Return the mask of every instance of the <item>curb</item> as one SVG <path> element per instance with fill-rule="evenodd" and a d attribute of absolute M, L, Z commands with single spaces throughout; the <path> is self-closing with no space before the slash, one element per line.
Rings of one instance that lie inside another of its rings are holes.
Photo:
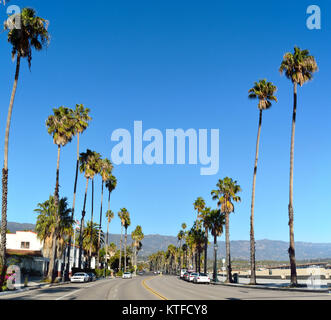
<path fill-rule="evenodd" d="M 220 282 L 216 283 L 214 282 L 210 282 L 210 284 L 215 285 L 220 285 L 224 286 L 233 287 L 246 288 L 246 289 L 250 288 L 254 289 L 271 290 L 280 291 L 297 292 L 301 292 L 320 293 L 330 293 L 330 290 L 328 289 L 323 289 L 325 290 L 320 289 L 316 290 L 310 289 L 288 288 L 276 287 L 268 287 L 264 285 L 260 285 L 232 284 L 228 284 Z"/>

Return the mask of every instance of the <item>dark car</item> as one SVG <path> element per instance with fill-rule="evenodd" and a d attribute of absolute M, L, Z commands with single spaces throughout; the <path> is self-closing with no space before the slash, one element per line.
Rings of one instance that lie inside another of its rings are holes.
<path fill-rule="evenodd" d="M 90 283 L 91 282 L 96 281 L 96 275 L 93 273 L 88 273 Z"/>

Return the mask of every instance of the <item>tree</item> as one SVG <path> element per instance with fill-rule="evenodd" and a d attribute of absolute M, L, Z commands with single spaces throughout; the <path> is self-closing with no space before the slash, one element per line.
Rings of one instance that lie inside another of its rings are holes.
<path fill-rule="evenodd" d="M 106 264 L 108 263 L 107 259 L 108 249 L 108 245 L 109 239 L 108 241 L 109 233 L 109 225 L 111 221 L 114 217 L 114 213 L 109 209 L 106 213 L 107 223 L 107 227 L 106 244 Z"/>
<path fill-rule="evenodd" d="M 131 224 L 130 215 L 128 211 L 126 211 L 126 214 L 124 216 L 124 225 L 123 225 L 125 229 L 125 236 L 124 253 L 124 272 L 126 272 L 127 262 L 126 264 L 127 258 L 127 230 L 128 228 Z"/>
<path fill-rule="evenodd" d="M 177 236 L 177 238 L 179 242 L 179 249 L 180 259 L 179 257 L 180 265 L 180 270 L 182 267 L 182 241 L 185 237 L 185 232 L 182 230 L 180 230 Z"/>
<path fill-rule="evenodd" d="M 296 260 L 295 255 L 294 229 L 293 190 L 293 178 L 294 156 L 295 130 L 297 107 L 297 84 L 301 86 L 308 81 L 313 79 L 313 75 L 318 69 L 318 67 L 314 57 L 310 55 L 308 50 L 302 50 L 295 46 L 293 54 L 289 52 L 285 54 L 279 70 L 281 74 L 285 73 L 285 75 L 293 84 L 293 91 L 294 97 L 292 121 L 291 147 L 290 150 L 290 171 L 289 194 L 289 202 L 288 209 L 289 219 L 290 245 L 288 250 L 291 269 L 291 286 L 297 286 Z"/>
<path fill-rule="evenodd" d="M 225 223 L 225 215 L 220 213 L 222 212 L 218 208 L 218 210 L 215 209 L 210 211 L 209 215 L 206 217 L 207 223 L 209 227 L 214 238 L 214 257 L 213 278 L 216 283 L 218 281 L 217 276 L 217 249 L 216 251 L 217 245 L 217 238 L 219 235 L 220 237 L 223 232 L 223 227 Z"/>
<path fill-rule="evenodd" d="M 221 178 L 217 184 L 217 189 L 211 192 L 212 199 L 218 201 L 217 205 L 221 208 L 221 212 L 225 214 L 226 228 L 226 256 L 227 272 L 226 283 L 232 282 L 230 246 L 229 229 L 229 214 L 234 212 L 234 206 L 232 201 L 236 202 L 240 202 L 241 198 L 237 195 L 241 190 L 240 186 L 236 183 L 238 182 L 231 179 L 233 178 L 225 177 L 222 181 Z"/>
<path fill-rule="evenodd" d="M 83 172 L 86 179 L 86 185 L 85 189 L 83 209 L 82 212 L 81 225 L 79 237 L 79 268 L 81 268 L 82 259 L 81 261 L 83 246 L 83 238 L 82 238 L 84 230 L 84 218 L 86 213 L 85 209 L 86 207 L 86 203 L 88 187 L 89 180 L 94 178 L 94 177 L 97 173 L 99 170 L 98 163 L 97 159 L 101 158 L 100 154 L 97 153 L 88 149 L 85 153 L 81 153 L 79 158 L 80 164 L 80 171 L 82 174 Z M 92 223 L 89 225 L 92 226 Z"/>
<path fill-rule="evenodd" d="M 85 229 L 84 227 L 83 238 L 83 247 L 86 252 L 89 252 L 89 260 L 91 260 L 91 255 L 97 255 L 98 245 L 98 235 L 99 227 L 97 223 L 94 223 L 90 221 L 87 221 L 87 224 Z M 104 236 L 102 231 L 101 236 L 101 243 L 105 242 L 104 241 Z"/>
<path fill-rule="evenodd" d="M 122 243 L 123 229 L 126 219 L 126 218 L 128 215 L 129 214 L 126 208 L 122 208 L 118 213 L 118 217 L 120 218 L 121 222 L 121 229 L 120 246 L 120 250 L 119 265 L 119 269 L 117 270 L 121 271 L 122 249 Z"/>
<path fill-rule="evenodd" d="M 6 22 L 4 26 L 8 33 L 8 41 L 12 46 L 12 58 L 16 58 L 16 68 L 14 81 L 8 112 L 5 135 L 4 148 L 4 163 L 2 173 L 2 207 L 1 230 L 0 266 L 6 266 L 6 241 L 7 219 L 7 206 L 8 184 L 8 161 L 9 139 L 11 120 L 16 92 L 19 77 L 21 58 L 27 58 L 29 68 L 31 68 L 32 53 L 32 49 L 40 51 L 49 44 L 49 35 L 47 30 L 48 22 L 42 18 L 36 16 L 35 10 L 28 8 L 24 8 L 20 14 L 11 16 L 10 20 L 20 19 L 21 23 L 19 29 Z M 0 292 L 4 281 L 5 274 L 1 271 L 0 280 Z M 1 269 L 5 271 L 5 267 Z"/>
<path fill-rule="evenodd" d="M 254 87 L 249 90 L 249 99 L 258 99 L 259 101 L 258 105 L 259 113 L 259 118 L 258 133 L 257 137 L 255 158 L 253 178 L 252 194 L 251 207 L 250 230 L 250 257 L 251 271 L 250 284 L 255 285 L 256 283 L 256 278 L 255 255 L 255 247 L 254 224 L 254 219 L 255 197 L 255 190 L 257 169 L 259 150 L 260 137 L 261 133 L 262 119 L 262 114 L 263 110 L 269 109 L 272 105 L 272 100 L 277 102 L 277 98 L 274 95 L 277 89 L 271 82 L 267 82 L 265 79 L 255 83 Z"/>
<path fill-rule="evenodd" d="M 131 236 L 133 243 L 134 251 L 133 260 L 133 264 L 135 272 L 136 274 L 137 264 L 137 254 L 139 250 L 141 247 L 141 241 L 143 240 L 144 236 L 143 231 L 142 233 L 142 228 L 139 224 L 131 234 Z"/>
<path fill-rule="evenodd" d="M 204 239 L 205 237 L 204 252 L 204 273 L 207 273 L 207 260 L 208 242 L 208 230 L 210 226 L 209 223 L 208 216 L 209 218 L 211 208 L 210 207 L 206 207 L 202 210 L 201 214 L 201 218 L 203 226 L 205 230 L 205 234 Z"/>
<path fill-rule="evenodd" d="M 102 224 L 102 213 L 103 195 L 104 183 L 108 181 L 110 179 L 111 173 L 113 169 L 113 166 L 109 159 L 105 158 L 100 161 L 100 169 L 99 173 L 102 179 L 101 197 L 100 216 L 99 233 L 98 248 L 100 248 L 100 239 Z M 96 261 L 97 268 L 99 265 L 99 254 L 97 257 L 97 263 Z"/>
<path fill-rule="evenodd" d="M 61 147 L 64 147 L 67 143 L 71 142 L 73 135 L 72 121 L 71 114 L 69 109 L 62 106 L 57 109 L 53 109 L 54 114 L 48 117 L 46 123 L 47 129 L 49 134 L 52 135 L 54 144 L 57 145 L 57 160 L 56 177 L 56 181 L 54 195 L 54 204 L 56 208 L 58 208 L 59 198 L 59 175 L 60 157 Z M 54 270 L 54 265 L 56 257 L 56 241 L 58 230 L 56 226 L 55 231 L 55 236 L 53 240 L 53 252 L 52 256 L 50 260 L 49 267 L 48 278 L 52 280 L 52 283 L 55 279 Z M 56 210 L 56 215 L 57 223 L 59 223 L 59 217 Z"/>
<path fill-rule="evenodd" d="M 80 140 L 80 135 L 88 128 L 89 122 L 93 119 L 89 115 L 90 109 L 84 108 L 84 104 L 76 104 L 75 110 L 70 109 L 71 114 L 72 118 L 73 134 L 77 136 L 77 153 L 75 174 L 74 187 L 73 199 L 72 208 L 72 219 L 74 219 L 75 207 L 76 196 L 78 176 L 79 164 L 79 158 L 80 154 L 79 150 Z M 66 266 L 65 277 L 68 282 L 69 279 L 69 267 L 70 261 L 71 243 L 71 239 L 70 237 L 68 247 L 67 264 Z"/>
<path fill-rule="evenodd" d="M 57 237 L 55 234 L 55 230 L 58 222 L 57 221 L 56 209 L 54 196 L 50 196 L 48 200 L 44 202 L 37 205 L 38 208 L 33 211 L 39 213 L 37 220 L 35 229 L 38 237 L 43 243 L 43 252 L 45 256 L 50 257 L 52 256 L 52 248 L 53 238 L 56 237 L 58 251 L 56 255 L 57 259 L 61 256 L 60 252 L 62 252 L 65 244 L 65 240 L 71 237 L 73 233 L 73 229 L 74 221 L 71 216 L 71 209 L 68 208 L 67 198 L 61 198 L 59 201 L 59 219 L 58 232 Z"/>
<path fill-rule="evenodd" d="M 198 214 L 197 212 L 197 219 L 199 219 L 199 216 L 201 212 L 202 212 L 205 207 L 205 202 L 203 198 L 202 197 L 198 197 L 194 203 L 193 206 L 194 204 L 194 210 L 197 210 Z"/>

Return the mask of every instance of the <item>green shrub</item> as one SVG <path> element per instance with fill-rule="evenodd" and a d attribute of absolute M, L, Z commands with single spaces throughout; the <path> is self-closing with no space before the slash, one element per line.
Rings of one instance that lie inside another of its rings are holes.
<path fill-rule="evenodd" d="M 95 271 L 96 277 L 98 278 L 103 277 L 104 273 L 104 269 L 100 269 L 96 268 Z"/>
<path fill-rule="evenodd" d="M 123 271 L 118 271 L 116 275 L 118 277 L 122 277 L 123 275 Z"/>

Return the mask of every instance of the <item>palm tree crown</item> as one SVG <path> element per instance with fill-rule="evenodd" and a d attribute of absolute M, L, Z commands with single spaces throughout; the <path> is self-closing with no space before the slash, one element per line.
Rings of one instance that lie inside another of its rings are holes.
<path fill-rule="evenodd" d="M 49 44 L 50 38 L 48 31 L 48 21 L 42 18 L 36 16 L 35 10 L 28 8 L 24 8 L 21 13 L 13 15 L 10 20 L 11 21 L 17 18 L 17 15 L 20 15 L 20 28 L 13 28 L 11 24 L 6 21 L 4 26 L 6 30 L 9 30 L 8 35 L 8 41 L 12 46 L 12 54 L 13 60 L 16 55 L 28 59 L 29 68 L 31 67 L 32 55 L 32 48 L 39 51 Z"/>
<path fill-rule="evenodd" d="M 277 98 L 274 95 L 277 89 L 278 88 L 271 83 L 272 82 L 268 82 L 264 79 L 257 82 L 255 82 L 254 87 L 249 90 L 249 98 L 252 99 L 259 99 L 258 109 L 262 110 L 269 109 L 272 105 L 271 101 L 273 101 L 277 102 Z"/>
<path fill-rule="evenodd" d="M 314 57 L 310 55 L 308 50 L 302 50 L 295 46 L 293 54 L 289 52 L 285 54 L 279 70 L 281 74 L 285 73 L 285 76 L 289 79 L 294 83 L 298 83 L 301 86 L 306 82 L 313 78 L 313 73 L 317 71 L 318 67 Z"/>

